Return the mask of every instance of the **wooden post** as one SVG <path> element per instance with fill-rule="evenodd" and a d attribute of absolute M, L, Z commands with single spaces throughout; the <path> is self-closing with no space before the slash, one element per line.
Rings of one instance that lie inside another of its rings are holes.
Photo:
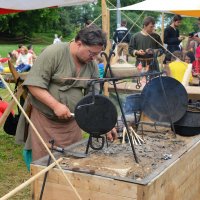
<path fill-rule="evenodd" d="M 164 47 L 164 12 L 162 12 L 162 21 L 161 32 L 161 36 L 162 44 Z M 160 60 L 161 64 L 161 68 L 163 69 L 163 64 L 164 56 L 162 55 Z"/>
<path fill-rule="evenodd" d="M 102 0 L 101 2 L 102 6 L 102 27 L 103 31 L 107 34 L 107 46 L 105 51 L 108 56 L 111 47 L 110 40 L 110 11 L 107 9 L 106 0 Z M 108 88 L 108 84 L 107 81 L 104 85 L 104 95 L 109 96 Z M 104 66 L 106 66 L 106 62 L 104 58 Z"/>

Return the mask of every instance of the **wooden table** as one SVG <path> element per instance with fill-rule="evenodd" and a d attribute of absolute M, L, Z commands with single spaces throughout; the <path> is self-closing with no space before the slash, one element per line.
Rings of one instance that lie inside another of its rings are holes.
<path fill-rule="evenodd" d="M 12 74 L 13 73 L 2 73 L 3 76 L 6 82 L 11 83 L 15 83 L 16 82 Z M 18 73 L 19 76 L 22 81 L 25 80 L 26 77 L 28 73 L 26 72 L 22 73 Z"/>
<path fill-rule="evenodd" d="M 144 86 L 143 84 L 138 90 L 136 87 L 137 83 L 129 82 L 125 82 L 117 84 L 117 88 L 120 93 L 138 93 L 136 92 L 140 93 L 143 90 Z M 198 100 L 200 100 L 200 86 L 186 86 L 185 88 L 187 92 L 188 96 L 189 99 Z M 114 86 L 110 84 L 109 85 L 109 91 L 114 91 Z"/>

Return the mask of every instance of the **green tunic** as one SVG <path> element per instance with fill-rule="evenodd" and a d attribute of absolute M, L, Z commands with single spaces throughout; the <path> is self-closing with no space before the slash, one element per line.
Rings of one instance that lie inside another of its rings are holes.
<path fill-rule="evenodd" d="M 46 48 L 36 60 L 23 85 L 26 86 L 30 85 L 40 87 L 48 90 L 50 94 L 60 102 L 64 104 L 69 108 L 71 112 L 74 112 L 74 109 L 77 103 L 84 95 L 84 91 L 87 87 L 87 81 L 70 80 L 66 80 L 63 78 L 77 77 L 76 72 L 75 65 L 72 57 L 69 50 L 69 43 L 60 43 L 55 45 L 51 45 Z M 58 119 L 54 113 L 52 109 L 51 109 L 31 95 L 31 101 L 32 105 L 42 112 L 47 118 L 62 122 L 63 120 Z M 99 77 L 97 65 L 93 62 L 88 63 L 82 66 L 78 77 L 91 78 L 97 78 Z"/>
<path fill-rule="evenodd" d="M 146 50 L 150 48 L 153 49 L 155 49 L 164 48 L 155 41 L 158 41 L 161 45 L 162 43 L 162 42 L 159 35 L 155 33 L 153 33 L 152 32 L 151 37 L 149 35 L 145 35 L 140 32 L 137 33 L 133 35 L 129 44 L 129 52 L 133 57 L 133 54 L 135 50 L 139 50 L 141 49 L 145 51 Z M 145 54 L 144 56 L 139 55 L 139 56 L 136 57 L 146 58 L 150 55 Z M 154 39 L 150 38 L 153 37 Z M 152 56 L 151 54 L 150 56 Z"/>

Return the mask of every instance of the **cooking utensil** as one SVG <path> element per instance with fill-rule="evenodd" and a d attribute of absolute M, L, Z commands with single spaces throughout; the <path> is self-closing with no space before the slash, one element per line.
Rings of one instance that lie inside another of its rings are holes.
<path fill-rule="evenodd" d="M 191 111 L 187 111 L 183 117 L 178 121 L 174 123 L 174 126 L 176 133 L 182 136 L 193 136 L 199 134 L 200 134 L 200 112 Z"/>
<path fill-rule="evenodd" d="M 65 150 L 64 148 L 53 145 L 52 148 L 47 142 L 46 145 L 53 150 L 61 153 L 67 156 L 70 156 L 78 158 L 85 158 L 87 155 L 83 153 L 73 151 L 69 150 Z"/>
<path fill-rule="evenodd" d="M 74 112 L 77 123 L 81 129 L 90 134 L 97 136 L 104 134 L 110 131 L 115 125 L 117 121 L 117 112 L 116 108 L 110 99 L 102 95 L 97 95 L 91 96 L 93 95 L 88 95 L 81 99 L 78 103 L 75 108 L 75 112 Z"/>
<path fill-rule="evenodd" d="M 187 109 L 187 104 L 188 98 L 187 93 L 184 87 L 180 82 L 173 78 L 169 77 L 156 77 L 147 83 L 142 91 L 141 96 L 141 108 L 142 110 L 151 120 L 159 122 L 170 122 L 170 123 L 178 121 L 185 113 Z"/>

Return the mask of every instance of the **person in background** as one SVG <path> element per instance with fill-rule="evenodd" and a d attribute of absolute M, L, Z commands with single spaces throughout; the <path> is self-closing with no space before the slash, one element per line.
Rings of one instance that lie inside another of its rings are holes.
<path fill-rule="evenodd" d="M 9 103 L 3 100 L 2 99 L 0 96 L 0 116 L 1 118 L 3 114 L 7 108 L 9 104 Z M 13 110 L 11 111 L 12 115 L 14 115 L 14 111 Z"/>
<path fill-rule="evenodd" d="M 175 51 L 181 51 L 181 49 L 180 45 L 184 38 L 183 36 L 180 36 L 178 28 L 181 24 L 182 20 L 182 17 L 179 15 L 175 15 L 173 18 L 172 23 L 168 26 L 165 28 L 164 33 L 164 42 L 167 46 L 167 50 L 172 53 Z M 166 53 L 166 58 L 165 56 L 164 64 L 166 64 L 166 62 L 171 60 L 171 55 L 170 53 Z"/>
<path fill-rule="evenodd" d="M 143 71 L 148 71 L 149 69 L 149 67 L 154 58 L 154 56 L 152 50 L 163 49 L 161 39 L 159 35 L 154 31 L 155 25 L 155 21 L 153 17 L 149 16 L 145 18 L 143 22 L 143 30 L 137 33 L 132 36 L 129 45 L 129 54 L 136 57 L 136 67 L 140 66 L 140 64 L 143 68 Z M 153 68 L 150 70 L 154 70 Z"/>
<path fill-rule="evenodd" d="M 37 58 L 26 79 L 23 84 L 30 93 L 30 101 L 32 106 L 31 113 L 31 120 L 45 142 L 48 143 L 53 138 L 55 141 L 55 145 L 63 148 L 69 145 L 79 141 L 82 139 L 82 133 L 71 113 L 73 113 L 76 105 L 84 97 L 84 90 L 86 90 L 88 86 L 88 81 L 84 80 L 66 80 L 61 77 L 81 78 L 82 77 L 90 79 L 91 78 L 98 78 L 99 74 L 97 64 L 95 63 L 95 59 L 106 46 L 106 35 L 100 28 L 95 25 L 91 25 L 80 30 L 73 41 L 69 43 L 60 43 L 56 45 L 51 45 L 44 49 L 42 53 Z M 31 126 L 29 126 L 28 137 L 25 148 L 28 150 L 32 149 L 33 160 L 39 159 L 48 153 L 38 138 Z M 16 134 L 16 139 L 19 143 L 19 139 L 23 130 L 19 129 Z M 17 125 L 20 126 L 20 121 Z"/>
<path fill-rule="evenodd" d="M 99 54 L 96 59 L 98 65 L 99 73 L 99 78 L 103 78 L 104 72 L 104 62 L 103 64 L 104 60 L 103 59 Z"/>
<path fill-rule="evenodd" d="M 25 72 L 29 71 L 33 64 L 32 55 L 31 53 L 28 53 L 28 51 L 27 47 L 23 46 L 22 45 L 20 53 L 16 62 L 16 71 L 17 71 L 21 73 L 21 72 Z"/>
<path fill-rule="evenodd" d="M 200 77 L 200 47 L 199 45 L 196 49 L 195 56 L 195 60 L 193 64 L 193 76 L 197 76 Z"/>
<path fill-rule="evenodd" d="M 189 51 L 185 53 L 184 56 L 184 62 L 185 62 L 189 64 L 189 63 L 193 63 L 195 61 L 195 57 L 193 52 L 191 51 Z"/>
<path fill-rule="evenodd" d="M 53 44 L 56 44 L 61 42 L 61 41 L 57 34 L 53 35 L 55 36 L 53 42 Z"/>
<path fill-rule="evenodd" d="M 174 51 L 173 54 L 174 56 L 172 57 L 172 61 L 173 62 L 169 63 L 169 73 L 168 75 L 173 78 L 174 78 L 180 82 L 182 82 L 185 72 L 188 66 L 188 63 L 184 62 L 183 61 L 183 53 L 180 51 Z M 192 76 L 190 80 L 191 82 L 192 78 Z"/>
<path fill-rule="evenodd" d="M 195 55 L 196 49 L 200 44 L 200 19 L 199 17 L 197 22 L 198 30 L 195 34 L 195 32 L 189 33 L 188 41 L 187 42 L 186 48 L 188 51 L 192 51 Z"/>
<path fill-rule="evenodd" d="M 129 31 L 126 26 L 127 24 L 128 23 L 124 20 L 122 20 L 121 25 L 119 28 L 117 28 L 114 34 L 113 39 L 115 43 L 116 45 L 117 43 L 117 53 L 119 57 L 122 56 L 124 56 L 126 61 L 128 61 L 128 45 L 130 41 L 130 36 L 131 38 Z"/>
<path fill-rule="evenodd" d="M 32 54 L 32 55 L 33 63 L 37 57 L 35 52 L 34 51 L 32 44 L 30 44 L 28 46 L 27 45 L 28 53 Z"/>

